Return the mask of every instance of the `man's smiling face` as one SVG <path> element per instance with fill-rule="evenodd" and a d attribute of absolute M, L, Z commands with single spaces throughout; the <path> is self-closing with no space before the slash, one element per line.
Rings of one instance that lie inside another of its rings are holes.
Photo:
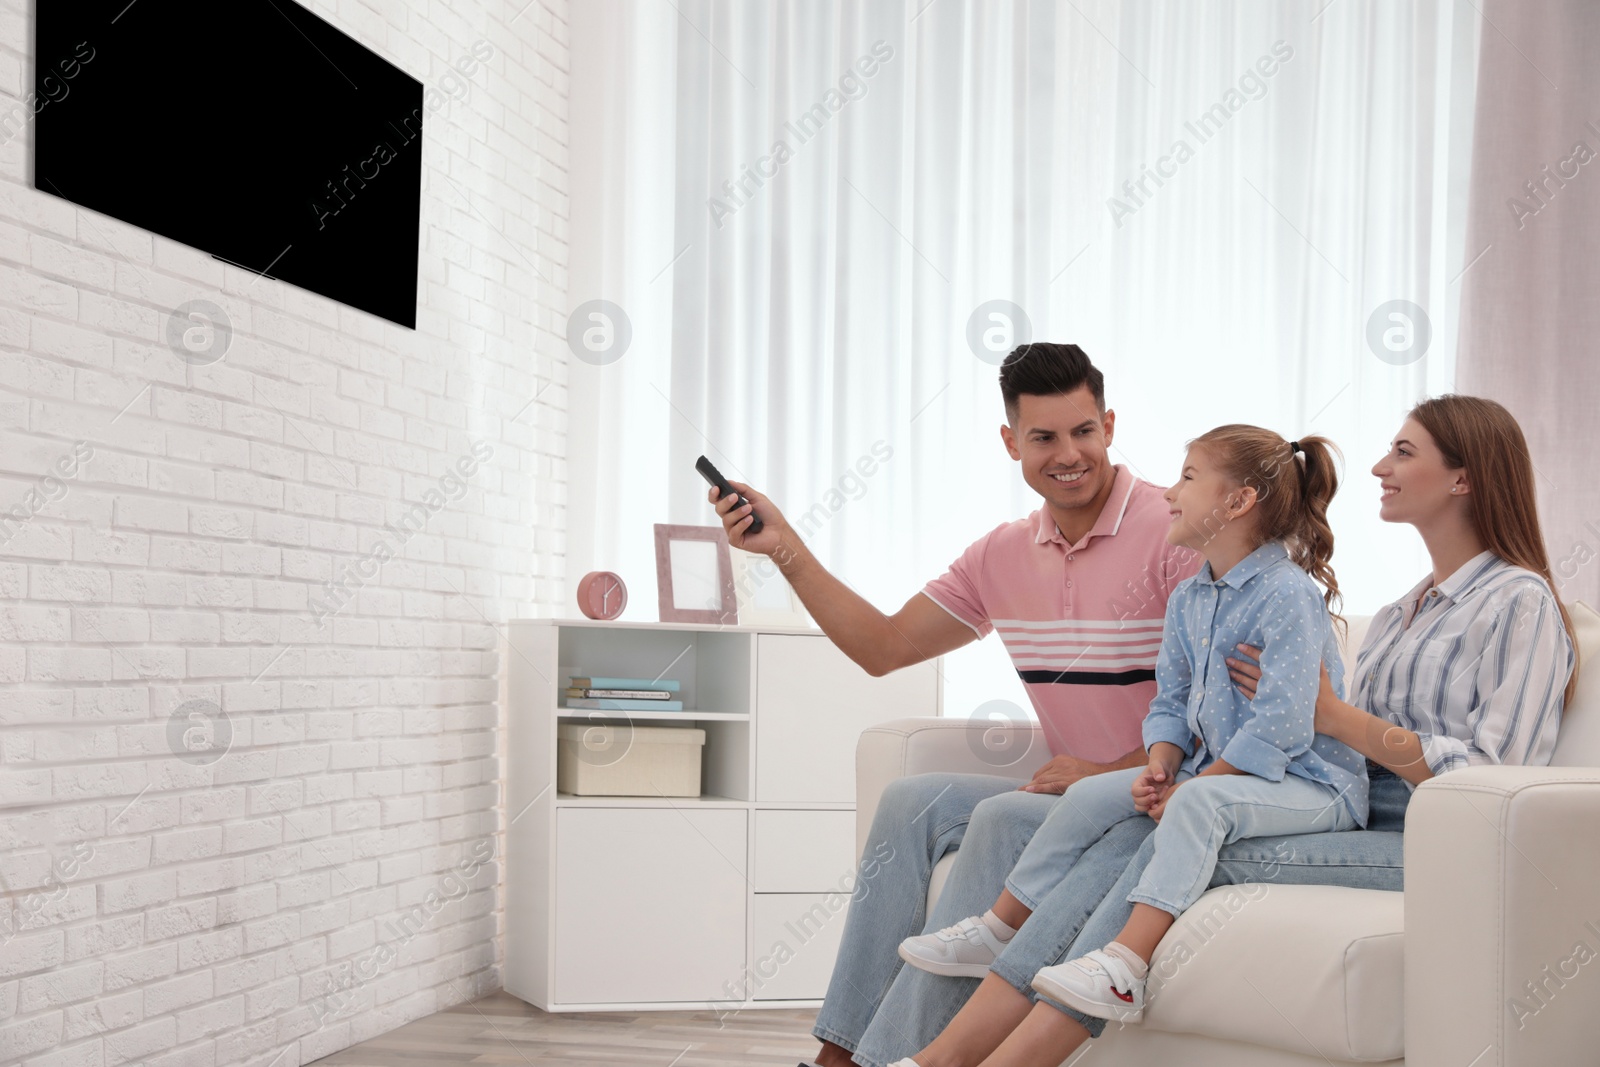
<path fill-rule="evenodd" d="M 1055 509 L 1066 511 L 1102 506 L 1116 475 L 1108 454 L 1114 431 L 1114 411 L 1101 412 L 1090 390 L 1086 384 L 1068 393 L 1048 396 L 1024 394 L 1018 397 L 1016 422 L 1001 429 L 1009 454 L 1020 462 L 1025 482 Z"/>

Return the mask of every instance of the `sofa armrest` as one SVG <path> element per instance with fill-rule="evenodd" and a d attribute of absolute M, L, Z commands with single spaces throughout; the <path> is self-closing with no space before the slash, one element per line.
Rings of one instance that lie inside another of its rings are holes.
<path fill-rule="evenodd" d="M 883 790 L 896 778 L 931 772 L 986 774 L 1026 780 L 1050 758 L 1041 727 L 1034 723 L 992 723 L 984 720 L 922 717 L 893 720 L 867 728 L 859 738 L 856 757 L 857 852 L 863 849 Z"/>
<path fill-rule="evenodd" d="M 1592 1062 L 1600 1023 L 1595 1007 L 1600 989 L 1600 767 L 1469 767 L 1425 782 L 1416 790 L 1407 812 L 1404 839 L 1406 1067 L 1512 1067 L 1527 1064 Z"/>

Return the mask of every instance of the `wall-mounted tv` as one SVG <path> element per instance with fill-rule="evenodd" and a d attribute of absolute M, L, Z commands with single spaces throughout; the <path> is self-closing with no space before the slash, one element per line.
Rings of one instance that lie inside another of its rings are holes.
<path fill-rule="evenodd" d="M 37 189 L 195 247 L 225 260 L 415 329 L 419 246 L 423 88 L 420 82 L 290 0 L 37 0 L 34 185 Z"/>

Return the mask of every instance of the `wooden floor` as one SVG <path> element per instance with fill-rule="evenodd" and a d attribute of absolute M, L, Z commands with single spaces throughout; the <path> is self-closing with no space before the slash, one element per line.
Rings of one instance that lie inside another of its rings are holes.
<path fill-rule="evenodd" d="M 516 1065 L 523 1067 L 728 1067 L 733 1064 L 791 1067 L 818 1051 L 818 1041 L 810 1035 L 816 1011 L 748 1010 L 720 1017 L 711 1011 L 547 1014 L 505 993 L 499 993 L 430 1016 L 314 1062 L 320 1067 L 416 1067 L 457 1064 Z"/>

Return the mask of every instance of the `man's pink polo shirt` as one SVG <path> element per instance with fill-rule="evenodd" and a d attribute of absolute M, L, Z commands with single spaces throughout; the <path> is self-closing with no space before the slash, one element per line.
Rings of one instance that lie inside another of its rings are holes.
<path fill-rule="evenodd" d="M 1051 752 L 1105 764 L 1143 747 L 1141 725 L 1156 691 L 1154 672 L 1168 597 L 1179 582 L 1197 572 L 1202 558 L 1195 552 L 1166 543 L 1170 513 L 1161 488 L 1137 478 L 1119 463 L 1110 497 L 1092 529 L 1077 544 L 1068 544 L 1045 506 L 1022 520 L 1001 525 L 969 547 L 942 576 L 926 584 L 923 593 L 982 637 L 997 630 L 1032 700 Z"/>

